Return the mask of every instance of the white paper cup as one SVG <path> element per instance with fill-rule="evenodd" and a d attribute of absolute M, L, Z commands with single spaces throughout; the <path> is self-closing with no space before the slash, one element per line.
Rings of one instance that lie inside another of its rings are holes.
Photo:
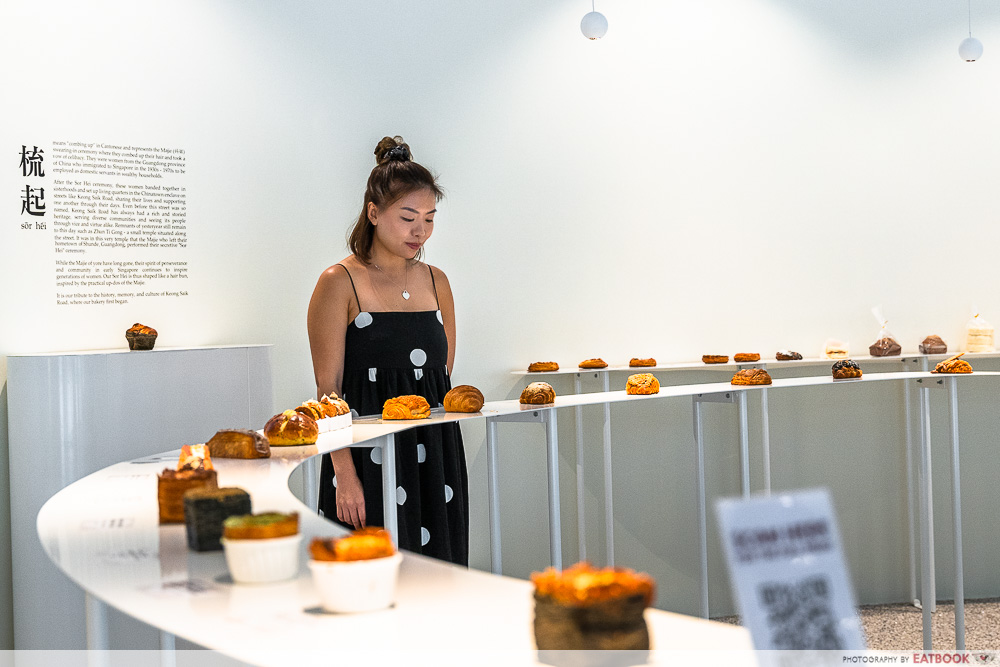
<path fill-rule="evenodd" d="M 264 539 L 241 539 L 237 540 L 221 538 L 228 567 L 233 580 L 238 583 L 267 583 L 287 580 L 297 576 L 299 567 L 299 548 L 303 538 L 300 533 L 292 536 Z"/>
<path fill-rule="evenodd" d="M 320 595 L 322 606 L 327 612 L 361 612 L 378 610 L 388 608 L 394 603 L 399 567 L 403 556 L 398 552 L 392 556 L 374 559 L 354 561 L 309 561 L 309 566 Z"/>

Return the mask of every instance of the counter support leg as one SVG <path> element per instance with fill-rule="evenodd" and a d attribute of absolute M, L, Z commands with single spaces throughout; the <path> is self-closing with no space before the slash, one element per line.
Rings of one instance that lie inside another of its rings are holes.
<path fill-rule="evenodd" d="M 382 440 L 382 468 L 384 527 L 392 537 L 394 545 L 398 548 L 398 534 L 396 488 L 396 472 L 394 434 L 388 434 Z"/>
<path fill-rule="evenodd" d="M 693 411 L 694 433 L 696 453 L 696 488 L 698 515 L 700 572 L 699 578 L 700 588 L 700 614 L 702 618 L 709 618 L 707 534 L 707 521 L 704 447 L 702 413 L 702 406 L 695 396 L 693 400 Z"/>
<path fill-rule="evenodd" d="M 160 633 L 160 661 L 161 667 L 176 667 L 176 640 L 175 636 L 162 630 Z"/>
<path fill-rule="evenodd" d="M 770 495 L 771 491 L 771 467 L 769 417 L 768 390 L 766 387 L 761 389 L 761 408 L 762 430 L 762 447 L 764 471 L 764 490 L 765 494 Z"/>
<path fill-rule="evenodd" d="M 501 525 L 500 526 L 498 453 L 497 448 L 498 428 L 495 420 L 487 417 L 486 434 L 488 477 L 489 519 L 491 554 L 491 572 L 495 574 L 502 574 Z"/>
<path fill-rule="evenodd" d="M 905 432 L 905 449 L 907 490 L 909 538 L 909 568 L 910 600 L 919 607 L 917 591 L 917 552 L 916 499 L 914 475 L 913 436 L 911 406 L 912 398 L 911 381 L 904 381 L 904 410 Z"/>
<path fill-rule="evenodd" d="M 923 650 L 932 650 L 932 615 L 936 602 L 936 594 L 934 580 L 933 513 L 931 467 L 929 387 L 921 387 L 920 393 L 921 448 L 919 481 L 920 485 L 921 542 L 921 590 L 923 633 Z"/>
<path fill-rule="evenodd" d="M 306 506 L 312 509 L 318 508 L 318 477 L 317 462 L 323 459 L 320 457 L 310 457 L 302 463 L 301 468 L 303 479 L 303 501 Z"/>
<path fill-rule="evenodd" d="M 107 608 L 105 604 L 89 594 L 85 594 L 86 631 L 87 649 L 105 651 L 110 649 L 109 630 L 108 623 Z"/>
<path fill-rule="evenodd" d="M 562 563 L 561 542 L 562 538 L 560 510 L 557 421 L 555 409 L 549 409 L 544 414 L 546 434 L 548 480 L 548 492 L 551 565 L 558 570 L 562 569 Z"/>
<path fill-rule="evenodd" d="M 576 446 L 577 502 L 578 536 L 578 552 L 580 561 L 586 560 L 586 533 L 585 510 L 585 483 L 584 468 L 583 413 L 582 406 L 575 406 Z M 577 395 L 582 394 L 582 382 L 580 373 L 576 373 L 574 377 L 574 390 Z"/>
<path fill-rule="evenodd" d="M 742 496 L 747 499 L 750 495 L 750 476 L 748 422 L 747 407 L 747 391 L 738 391 L 738 404 L 740 449 L 741 471 L 741 486 Z"/>
<path fill-rule="evenodd" d="M 962 535 L 962 521 L 958 410 L 957 383 L 955 378 L 946 378 L 949 397 L 949 415 L 951 438 L 952 489 L 955 577 L 954 585 L 956 649 L 965 650 L 964 586 Z"/>
<path fill-rule="evenodd" d="M 606 566 L 614 566 L 614 524 L 613 501 L 612 469 L 611 432 L 611 412 L 610 403 L 604 403 L 603 408 L 604 419 L 603 424 L 603 454 L 605 501 L 606 553 Z M 603 392 L 610 392 L 609 374 L 606 370 L 603 374 Z"/>

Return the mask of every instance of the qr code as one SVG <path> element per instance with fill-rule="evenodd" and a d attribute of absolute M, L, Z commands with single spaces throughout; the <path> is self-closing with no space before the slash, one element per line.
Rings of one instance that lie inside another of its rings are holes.
<path fill-rule="evenodd" d="M 832 611 L 830 595 L 831 587 L 829 580 L 822 576 L 814 576 L 795 583 L 783 582 L 762 583 L 758 588 L 760 600 L 767 614 L 767 623 L 771 638 L 771 647 L 780 650 L 845 650 L 845 644 L 837 630 L 837 620 Z"/>

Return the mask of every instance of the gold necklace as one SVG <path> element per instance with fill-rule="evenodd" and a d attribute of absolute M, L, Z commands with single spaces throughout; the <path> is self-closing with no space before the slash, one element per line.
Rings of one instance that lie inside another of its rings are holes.
<path fill-rule="evenodd" d="M 402 289 L 401 295 L 404 300 L 409 300 L 410 295 L 406 288 L 409 264 L 407 263 L 404 270 L 404 284 L 401 289 Z M 381 269 L 378 264 L 373 262 L 373 265 L 391 282 L 398 288 L 400 287 L 397 283 L 388 276 L 388 274 Z"/>

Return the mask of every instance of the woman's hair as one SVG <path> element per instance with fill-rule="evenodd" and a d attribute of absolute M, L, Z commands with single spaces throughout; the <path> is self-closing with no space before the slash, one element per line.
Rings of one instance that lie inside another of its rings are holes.
<path fill-rule="evenodd" d="M 425 189 L 433 192 L 437 201 L 442 198 L 443 192 L 433 175 L 423 166 L 413 161 L 409 148 L 400 136 L 382 138 L 375 149 L 376 165 L 369 176 L 364 197 L 363 207 L 349 234 L 348 243 L 351 252 L 366 264 L 370 262 L 375 233 L 375 228 L 368 216 L 368 204 L 373 203 L 381 210 L 413 192 Z M 424 251 L 422 247 L 417 257 Z"/>

